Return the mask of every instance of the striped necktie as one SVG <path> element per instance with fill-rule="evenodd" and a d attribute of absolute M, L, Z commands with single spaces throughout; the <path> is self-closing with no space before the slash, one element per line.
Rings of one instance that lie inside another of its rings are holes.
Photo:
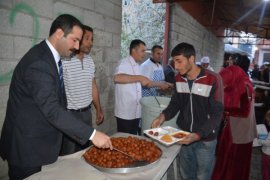
<path fill-rule="evenodd" d="M 59 75 L 60 85 L 61 92 L 63 95 L 64 90 L 64 86 L 63 75 L 63 69 L 61 60 L 59 60 L 58 65 L 59 69 L 59 73 L 58 71 Z"/>

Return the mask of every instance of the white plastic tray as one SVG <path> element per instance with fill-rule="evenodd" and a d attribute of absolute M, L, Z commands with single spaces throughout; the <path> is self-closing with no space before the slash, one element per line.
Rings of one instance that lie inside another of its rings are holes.
<path fill-rule="evenodd" d="M 144 130 L 144 134 L 153 139 L 166 146 L 169 146 L 179 141 L 180 140 L 182 139 L 180 138 L 176 138 L 172 136 L 174 134 L 180 132 L 186 132 L 179 129 L 169 126 L 166 126 L 164 127 L 154 128 L 152 129 Z M 171 136 L 172 140 L 172 142 L 168 142 L 161 140 L 161 137 L 166 134 L 167 134 Z M 158 135 L 150 134 L 149 133 L 151 130 L 154 133 L 158 132 Z M 187 131 L 186 133 L 188 133 Z"/>

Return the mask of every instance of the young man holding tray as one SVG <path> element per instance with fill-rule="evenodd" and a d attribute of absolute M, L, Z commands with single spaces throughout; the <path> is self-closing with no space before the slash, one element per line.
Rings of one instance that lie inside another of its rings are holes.
<path fill-rule="evenodd" d="M 179 43 L 172 51 L 171 56 L 175 63 L 175 69 L 179 72 L 176 76 L 176 92 L 172 97 L 168 106 L 152 123 L 152 128 L 159 127 L 164 121 L 172 118 L 180 111 L 177 120 L 177 124 L 181 130 L 191 132 L 178 142 L 182 145 L 180 153 L 180 173 L 181 179 L 195 179 L 206 180 L 210 179 L 214 160 L 215 149 L 217 140 L 216 140 L 223 112 L 223 88 L 221 78 L 218 74 L 202 68 L 195 64 L 195 50 L 193 46 L 187 43 Z"/>

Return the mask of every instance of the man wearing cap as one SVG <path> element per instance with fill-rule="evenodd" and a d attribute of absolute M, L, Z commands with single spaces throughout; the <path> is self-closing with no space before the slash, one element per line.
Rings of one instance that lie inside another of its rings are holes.
<path fill-rule="evenodd" d="M 214 70 L 210 65 L 210 58 L 208 56 L 204 56 L 201 60 L 201 65 L 202 67 L 211 71 L 215 71 Z"/>

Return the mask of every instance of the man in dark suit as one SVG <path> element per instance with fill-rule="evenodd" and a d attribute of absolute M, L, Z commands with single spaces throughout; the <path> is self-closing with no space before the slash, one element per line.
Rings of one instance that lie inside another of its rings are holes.
<path fill-rule="evenodd" d="M 56 161 L 60 150 L 62 138 L 62 133 L 64 133 L 79 143 L 84 144 L 90 139 L 96 147 L 105 148 L 112 148 L 110 138 L 102 132 L 97 131 L 87 124 L 78 119 L 65 109 L 66 107 L 59 74 L 61 67 L 57 65 L 62 57 L 69 57 L 74 51 L 79 49 L 79 45 L 83 34 L 82 25 L 79 20 L 70 15 L 64 14 L 56 18 L 52 24 L 50 31 L 49 38 L 43 41 L 29 50 L 17 65 L 14 71 L 10 87 L 6 116 L 2 130 L 0 142 L 0 154 L 2 158 L 8 161 L 9 169 L 9 176 L 11 180 L 16 179 L 23 179 L 41 170 L 41 166 L 52 163 Z"/>

